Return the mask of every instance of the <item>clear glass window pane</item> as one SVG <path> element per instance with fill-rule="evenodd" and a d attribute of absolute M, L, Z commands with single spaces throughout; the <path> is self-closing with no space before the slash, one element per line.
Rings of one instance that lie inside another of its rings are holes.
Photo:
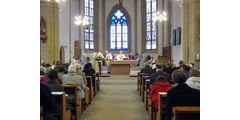
<path fill-rule="evenodd" d="M 150 22 L 148 23 L 147 24 L 147 29 L 145 30 L 150 31 L 151 31 L 151 22 Z"/>
<path fill-rule="evenodd" d="M 151 32 L 147 32 L 146 36 L 146 40 L 151 40 Z"/>
<path fill-rule="evenodd" d="M 94 4 L 93 0 L 90 0 L 90 8 L 93 8 Z"/>
<path fill-rule="evenodd" d="M 121 42 L 117 42 L 117 49 L 121 49 L 122 47 L 121 46 Z"/>
<path fill-rule="evenodd" d="M 152 49 L 156 49 L 156 40 L 153 40 L 152 43 Z"/>
<path fill-rule="evenodd" d="M 115 33 L 115 26 L 111 26 L 111 33 Z"/>
<path fill-rule="evenodd" d="M 85 49 L 89 49 L 89 41 L 85 41 Z"/>
<path fill-rule="evenodd" d="M 94 49 L 94 45 L 93 41 L 90 41 L 90 49 Z"/>
<path fill-rule="evenodd" d="M 152 12 L 156 12 L 156 0 L 154 3 L 154 0 L 153 0 L 152 5 Z"/>
<path fill-rule="evenodd" d="M 85 7 L 88 7 L 88 0 L 85 0 Z"/>
<path fill-rule="evenodd" d="M 117 33 L 121 33 L 121 24 L 118 23 L 117 26 Z"/>
<path fill-rule="evenodd" d="M 117 34 L 117 41 L 120 42 L 121 42 L 121 34 Z"/>
<path fill-rule="evenodd" d="M 151 41 L 147 41 L 146 44 L 146 49 L 151 49 Z"/>
<path fill-rule="evenodd" d="M 93 40 L 94 38 L 94 34 L 92 33 L 90 33 L 90 40 Z"/>
<path fill-rule="evenodd" d="M 89 36 L 88 32 L 85 32 L 85 40 L 89 40 Z"/>
<path fill-rule="evenodd" d="M 123 26 L 123 33 L 128 33 L 128 31 L 127 28 L 128 30 L 127 26 Z"/>
<path fill-rule="evenodd" d="M 156 40 L 156 31 L 152 31 L 152 39 L 155 40 Z"/>
<path fill-rule="evenodd" d="M 89 9 L 87 8 L 85 8 L 85 15 L 88 16 L 89 14 Z"/>
<path fill-rule="evenodd" d="M 93 24 L 93 17 L 90 17 L 89 22 L 89 24 Z"/>
<path fill-rule="evenodd" d="M 90 16 L 93 16 L 94 14 L 94 13 L 93 9 L 90 9 Z"/>
<path fill-rule="evenodd" d="M 147 14 L 148 13 L 151 12 L 151 7 L 150 3 L 152 2 L 147 2 L 146 9 Z"/>
<path fill-rule="evenodd" d="M 90 25 L 90 32 L 93 33 L 94 31 L 93 25 Z"/>

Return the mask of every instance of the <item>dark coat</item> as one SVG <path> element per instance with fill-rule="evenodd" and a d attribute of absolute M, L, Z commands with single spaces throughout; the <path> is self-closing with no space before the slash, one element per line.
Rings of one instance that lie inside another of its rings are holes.
<path fill-rule="evenodd" d="M 50 88 L 51 92 L 63 92 L 64 90 L 63 86 L 56 80 L 49 80 L 44 83 Z"/>
<path fill-rule="evenodd" d="M 57 105 L 55 97 L 51 94 L 50 88 L 46 85 L 44 84 L 40 84 L 40 105 L 43 106 L 43 111 L 58 111 L 59 109 L 58 105 Z"/>
<path fill-rule="evenodd" d="M 180 84 L 168 91 L 167 96 L 166 111 L 165 116 L 166 114 L 166 119 L 164 120 L 171 120 L 172 116 L 172 107 L 177 106 L 200 106 L 200 91 L 193 89 L 186 84 L 184 83 L 182 84 Z"/>
<path fill-rule="evenodd" d="M 153 84 L 156 82 L 169 82 L 170 84 L 170 78 L 169 74 L 160 70 L 161 71 L 154 72 L 156 73 L 151 74 L 150 79 L 150 83 Z M 163 81 L 157 81 L 157 77 L 161 75 L 165 77 L 165 80 Z"/>
<path fill-rule="evenodd" d="M 149 72 L 153 69 L 148 65 L 147 65 L 142 69 L 141 69 L 140 73 L 151 73 Z"/>

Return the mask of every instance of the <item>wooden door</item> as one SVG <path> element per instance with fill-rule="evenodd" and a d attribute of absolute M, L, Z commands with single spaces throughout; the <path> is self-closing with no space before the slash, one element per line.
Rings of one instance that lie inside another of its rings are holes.
<path fill-rule="evenodd" d="M 74 56 L 76 57 L 80 57 L 80 40 L 76 40 L 75 42 L 74 40 Z"/>

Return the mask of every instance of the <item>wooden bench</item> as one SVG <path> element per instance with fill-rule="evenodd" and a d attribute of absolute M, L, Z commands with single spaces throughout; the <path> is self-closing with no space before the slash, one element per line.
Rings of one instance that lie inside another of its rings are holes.
<path fill-rule="evenodd" d="M 83 109 L 84 108 L 83 104 L 84 106 L 84 102 L 82 105 L 82 100 L 79 100 L 78 94 L 78 90 L 77 85 L 63 85 L 64 89 L 65 92 L 69 95 L 74 95 L 75 97 L 75 99 L 73 100 L 68 100 L 69 105 L 70 104 L 73 104 L 74 105 L 75 115 L 76 116 L 74 116 L 76 120 L 79 120 L 80 117 Z"/>
<path fill-rule="evenodd" d="M 162 108 L 162 104 L 166 104 L 166 101 L 163 100 L 165 100 L 167 96 L 167 92 L 159 92 L 159 96 L 157 97 L 159 97 L 158 102 L 158 111 L 156 112 L 153 111 L 153 104 L 151 100 L 152 99 L 149 99 L 149 103 L 148 110 L 149 120 L 163 120 L 163 110 L 160 108 Z"/>
<path fill-rule="evenodd" d="M 142 76 L 142 84 L 141 88 L 142 86 L 141 91 L 141 95 L 143 96 L 141 96 L 143 103 L 144 101 L 144 95 L 147 95 L 145 94 L 144 94 L 146 90 L 147 87 L 146 87 L 145 83 L 146 79 L 150 79 L 150 76 Z"/>
<path fill-rule="evenodd" d="M 97 91 L 101 90 L 100 89 L 100 74 L 98 73 L 96 73 L 96 81 Z"/>
<path fill-rule="evenodd" d="M 94 93 L 93 80 L 92 76 L 86 76 L 87 81 L 89 81 L 88 84 L 89 82 L 88 86 L 90 90 L 90 104 L 91 102 L 92 101 L 94 97 Z M 96 82 L 95 81 L 95 83 L 96 83 Z"/>
<path fill-rule="evenodd" d="M 40 120 L 43 120 L 43 108 L 44 107 L 40 106 Z"/>
<path fill-rule="evenodd" d="M 144 99 L 144 105 L 146 110 L 148 110 L 148 106 L 150 97 L 150 92 L 151 88 L 150 79 L 146 79 L 145 82 L 145 86 Z"/>
<path fill-rule="evenodd" d="M 55 97 L 57 104 L 61 106 L 61 111 L 57 112 L 47 112 L 47 114 L 49 114 L 53 116 L 57 116 L 60 117 L 61 120 L 70 120 L 71 118 L 71 110 L 66 108 L 66 96 L 65 92 L 52 92 L 52 95 Z"/>
<path fill-rule="evenodd" d="M 141 77 L 146 76 L 150 75 L 147 73 L 146 73 L 139 73 L 139 77 L 138 82 L 139 86 L 138 84 L 139 87 L 138 88 L 140 92 L 139 91 L 140 96 L 143 96 L 143 83 L 144 85 L 143 78 Z"/>
<path fill-rule="evenodd" d="M 200 107 L 198 106 L 190 106 L 192 107 L 188 106 L 181 106 L 177 107 L 172 107 L 173 116 L 173 120 L 200 120 Z"/>

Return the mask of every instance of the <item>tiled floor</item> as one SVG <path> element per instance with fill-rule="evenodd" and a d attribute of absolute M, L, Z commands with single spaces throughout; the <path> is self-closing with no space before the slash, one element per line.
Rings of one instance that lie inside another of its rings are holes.
<path fill-rule="evenodd" d="M 100 78 L 101 82 L 101 89 L 100 91 L 86 110 L 81 117 L 80 120 L 148 120 L 148 117 L 147 112 L 144 108 L 143 102 L 141 100 L 136 87 L 137 82 L 135 77 L 130 77 L 127 75 L 112 75 L 109 77 L 102 77 Z"/>

